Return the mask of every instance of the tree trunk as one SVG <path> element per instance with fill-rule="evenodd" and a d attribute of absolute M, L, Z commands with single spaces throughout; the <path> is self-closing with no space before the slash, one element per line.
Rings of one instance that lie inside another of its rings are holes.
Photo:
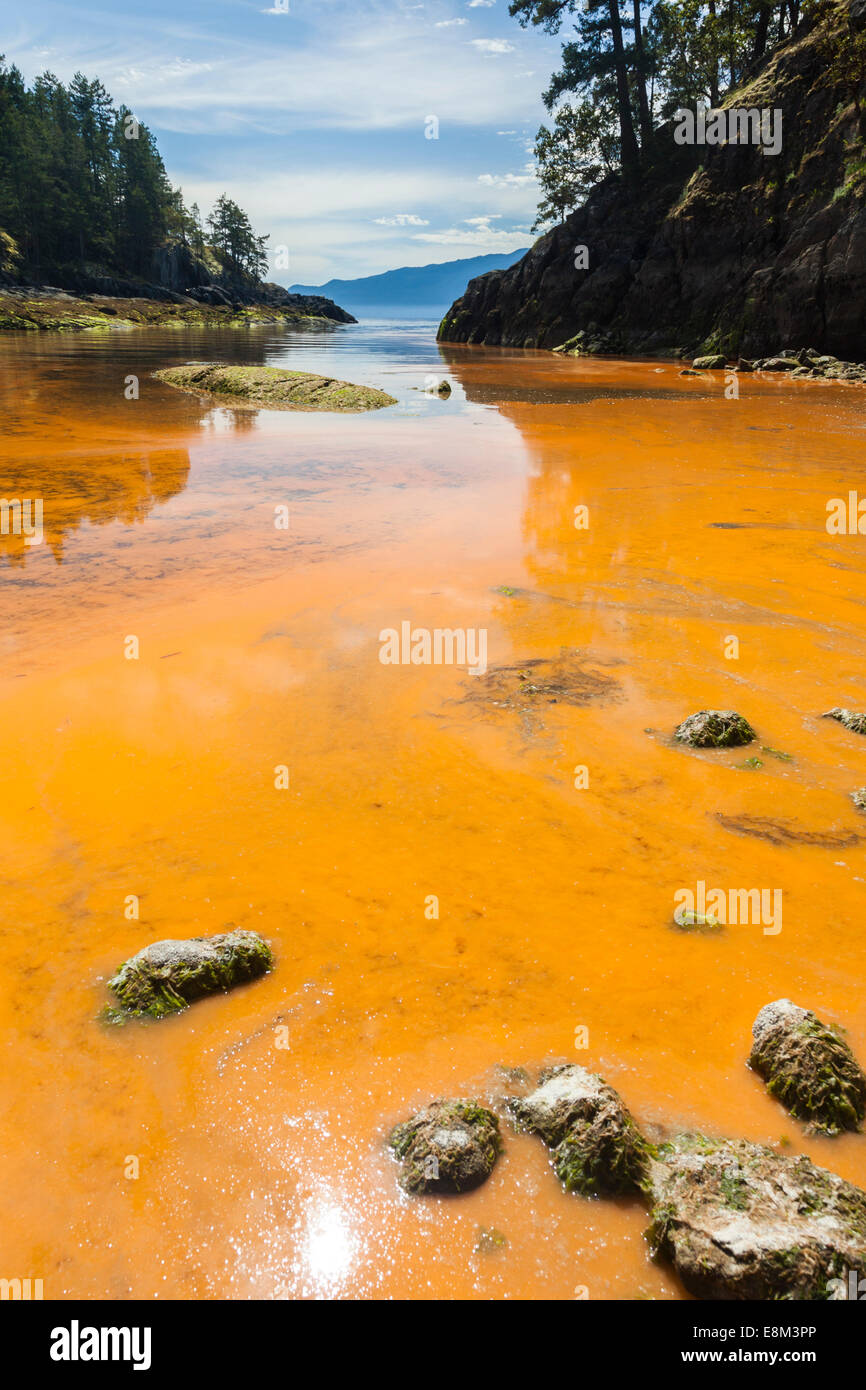
<path fill-rule="evenodd" d="M 651 147 L 653 131 L 651 112 L 647 97 L 646 80 L 646 64 L 641 25 L 640 0 L 633 0 L 634 43 L 635 47 L 635 77 L 638 96 L 641 140 L 641 147 L 645 151 Z"/>
<path fill-rule="evenodd" d="M 756 62 L 762 58 L 766 50 L 769 25 L 771 14 L 771 6 L 767 4 L 761 4 L 758 15 L 751 61 Z"/>
<path fill-rule="evenodd" d="M 620 131 L 622 164 L 624 173 L 628 176 L 636 176 L 639 165 L 639 154 L 632 116 L 626 64 L 619 7 L 619 0 L 608 0 L 608 6 L 614 53 L 616 77 L 617 97 Z"/>
<path fill-rule="evenodd" d="M 720 104 L 719 77 L 719 70 L 718 59 L 714 51 L 711 65 L 710 76 L 710 106 L 716 110 Z M 715 44 L 715 32 L 716 7 L 715 0 L 709 0 L 709 13 L 710 19 L 713 23 L 713 44 Z"/>

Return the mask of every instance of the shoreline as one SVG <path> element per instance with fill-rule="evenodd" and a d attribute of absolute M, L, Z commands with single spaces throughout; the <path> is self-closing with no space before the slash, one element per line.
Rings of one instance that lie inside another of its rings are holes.
<path fill-rule="evenodd" d="M 141 328 L 244 327 L 273 323 L 327 327 L 343 326 L 346 322 L 315 313 L 305 313 L 296 306 L 258 303 L 228 305 L 200 303 L 192 299 L 183 302 L 142 297 L 119 297 L 95 294 L 72 294 L 61 290 L 8 287 L 0 289 L 0 332 L 103 332 Z"/>

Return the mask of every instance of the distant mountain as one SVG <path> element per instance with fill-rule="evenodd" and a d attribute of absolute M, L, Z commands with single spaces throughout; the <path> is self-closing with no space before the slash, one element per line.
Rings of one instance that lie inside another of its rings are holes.
<path fill-rule="evenodd" d="M 292 285 L 289 292 L 306 295 L 319 295 L 331 299 L 359 317 L 410 317 L 441 318 L 450 304 L 464 292 L 470 280 L 489 271 L 507 269 L 526 254 L 526 248 L 506 254 L 492 254 L 419 267 L 404 267 L 376 275 L 350 280 L 333 279 L 319 287 Z"/>

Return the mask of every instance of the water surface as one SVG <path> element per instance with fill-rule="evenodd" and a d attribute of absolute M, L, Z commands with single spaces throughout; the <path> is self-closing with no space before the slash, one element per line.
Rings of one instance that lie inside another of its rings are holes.
<path fill-rule="evenodd" d="M 832 704 L 864 709 L 866 562 L 863 538 L 827 535 L 826 502 L 857 487 L 866 434 L 862 389 L 744 377 L 732 401 L 719 375 L 682 379 L 677 363 L 562 360 L 548 353 L 435 345 L 435 325 L 375 323 L 305 334 L 273 328 L 0 339 L 0 496 L 44 498 L 45 544 L 0 536 L 0 747 L 2 1112 L 3 1273 L 44 1278 L 46 1297 L 429 1297 L 682 1298 L 677 1279 L 651 1262 L 638 1203 L 586 1201 L 563 1194 L 536 1139 L 513 1136 L 489 1184 L 463 1199 L 411 1201 L 400 1194 L 383 1140 L 389 1126 L 435 1094 L 501 1094 L 503 1067 L 572 1059 L 602 1072 L 653 1134 L 684 1126 L 780 1143 L 866 1185 L 864 1139 L 807 1139 L 746 1068 L 751 1023 L 760 1005 L 785 994 L 847 1028 L 854 1050 L 866 1058 L 865 820 L 847 796 L 866 781 L 866 742 L 818 716 Z M 279 961 L 268 979 L 158 1025 L 105 1032 L 93 1020 L 115 966 L 151 940 L 218 932 L 233 924 L 264 932 Z M 385 388 L 398 405 L 358 417 L 226 410 L 152 380 L 154 369 L 194 360 L 287 364 Z M 493 687 L 453 666 L 382 666 L 378 634 L 406 620 L 421 628 L 486 628 L 492 667 L 567 654 L 595 693 L 583 704 L 499 700 Z M 738 924 L 710 937 L 673 930 L 674 893 L 702 879 L 711 887 L 783 889 L 783 931 Z M 740 709 L 759 729 L 763 768 L 742 768 L 743 752 L 696 755 L 671 745 L 670 732 L 683 716 L 705 706 Z M 765 827 L 778 823 L 821 842 L 774 842 Z M 505 1249 L 477 1250 L 480 1227 L 504 1233 Z M 444 376 L 454 389 L 445 402 L 427 392 Z M 273 786 L 279 766 L 290 768 L 289 790 Z"/>

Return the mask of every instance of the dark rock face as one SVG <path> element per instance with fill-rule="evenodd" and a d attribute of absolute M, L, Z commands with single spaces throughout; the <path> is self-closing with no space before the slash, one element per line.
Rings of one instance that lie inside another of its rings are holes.
<path fill-rule="evenodd" d="M 473 1100 L 438 1098 L 407 1121 L 395 1127 L 389 1137 L 389 1144 L 403 1164 L 399 1180 L 402 1189 L 412 1195 L 437 1193 L 456 1194 L 476 1188 L 490 1176 L 502 1147 L 498 1119 L 494 1113 Z"/>
<path fill-rule="evenodd" d="M 637 1190 L 645 1177 L 649 1147 L 637 1129 L 618 1093 L 598 1076 L 577 1065 L 567 1064 L 542 1071 L 537 1089 L 525 1097 L 509 1098 L 507 1104 L 519 1127 L 539 1135 L 551 1149 L 555 1172 L 568 1190 L 587 1195 L 622 1193 Z"/>
<path fill-rule="evenodd" d="M 122 965 L 108 986 L 119 1002 L 121 1010 L 109 1010 L 106 1016 L 109 1022 L 119 1022 L 131 1017 L 160 1018 L 180 1011 L 192 1002 L 208 995 L 222 992 L 263 975 L 272 967 L 273 959 L 270 947 L 256 932 L 236 930 L 222 935 L 184 940 L 165 940 L 148 946 Z"/>
<path fill-rule="evenodd" d="M 320 296 L 307 296 L 290 293 L 281 286 L 269 283 L 260 286 L 239 288 L 229 285 L 207 283 L 189 287 L 186 291 L 188 298 L 200 303 L 233 307 L 254 304 L 261 304 L 273 308 L 293 309 L 307 316 L 328 319 L 338 323 L 356 323 L 356 319 L 331 301 Z"/>
<path fill-rule="evenodd" d="M 780 344 L 807 344 L 853 361 L 866 362 L 866 205 L 851 167 L 863 158 L 864 140 L 848 88 L 828 78 L 829 57 L 847 41 L 847 19 L 840 9 L 821 22 L 802 23 L 796 36 L 776 50 L 754 81 L 736 92 L 735 106 L 782 110 L 782 151 L 771 157 L 752 145 L 674 146 L 672 125 L 658 131 L 658 163 L 636 193 L 612 179 L 599 186 L 581 209 L 539 240 L 516 266 L 475 279 L 443 319 L 439 337 L 448 341 L 554 349 L 582 331 L 606 340 L 599 350 L 644 354 L 722 353 L 733 358 L 776 352 Z M 864 24 L 864 0 L 851 0 L 851 23 Z M 587 247 L 588 269 L 575 269 L 577 247 Z"/>
<path fill-rule="evenodd" d="M 866 1194 L 836 1175 L 814 1166 L 805 1156 L 783 1157 L 771 1150 L 745 1141 L 715 1141 L 688 1134 L 661 1148 L 649 1171 L 652 1212 L 651 1238 L 658 1252 L 671 1260 L 688 1291 L 698 1298 L 723 1300 L 828 1299 L 845 1297 L 846 1271 L 866 1272 Z"/>
<path fill-rule="evenodd" d="M 674 736 L 677 740 L 698 748 L 709 747 L 714 748 L 740 746 L 750 743 L 757 737 L 755 732 L 744 717 L 733 711 L 705 710 L 689 717 L 677 727 Z"/>
<path fill-rule="evenodd" d="M 857 1130 L 866 1112 L 866 1078 L 847 1044 L 811 1012 L 781 998 L 760 1009 L 753 1026 L 753 1046 L 749 1061 L 753 1069 L 766 1081 L 768 1089 L 792 1115 L 807 1122 L 811 1129 L 833 1135 L 845 1130 Z"/>

